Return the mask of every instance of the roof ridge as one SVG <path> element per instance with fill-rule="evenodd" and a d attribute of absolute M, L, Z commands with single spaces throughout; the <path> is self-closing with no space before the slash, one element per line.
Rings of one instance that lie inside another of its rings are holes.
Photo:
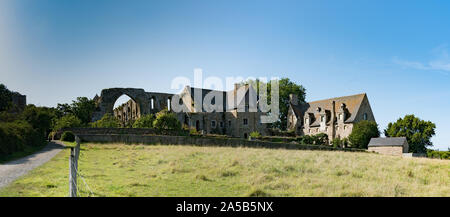
<path fill-rule="evenodd" d="M 335 99 L 339 99 L 352 97 L 357 96 L 364 95 L 368 95 L 365 93 L 361 93 L 359 94 L 355 94 L 346 96 L 336 97 L 326 99 L 318 100 L 307 102 L 308 103 L 315 103 L 319 102 L 332 100 Z"/>

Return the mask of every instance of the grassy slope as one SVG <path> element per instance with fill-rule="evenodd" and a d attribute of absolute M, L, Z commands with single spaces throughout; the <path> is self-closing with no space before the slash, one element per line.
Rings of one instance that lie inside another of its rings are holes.
<path fill-rule="evenodd" d="M 450 196 L 450 161 L 441 160 L 393 157 L 367 153 L 332 152 L 326 151 L 305 151 L 241 148 L 177 146 L 163 146 L 82 144 L 79 168 L 86 181 L 97 196 L 252 196 L 256 195 L 275 196 Z M 38 168 L 0 191 L 0 196 L 68 196 L 68 160 L 69 150 L 65 149 L 49 162 Z M 87 196 L 87 189 L 80 180 L 82 196 Z"/>

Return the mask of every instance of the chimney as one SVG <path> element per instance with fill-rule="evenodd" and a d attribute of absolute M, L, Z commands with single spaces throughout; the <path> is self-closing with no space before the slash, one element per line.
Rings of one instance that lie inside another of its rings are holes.
<path fill-rule="evenodd" d="M 335 137 L 336 132 L 335 131 L 335 122 L 336 116 L 335 105 L 335 101 L 332 101 L 331 116 L 331 123 L 330 121 L 331 127 L 331 139 L 330 141 L 334 139 Z"/>
<path fill-rule="evenodd" d="M 289 99 L 290 103 L 294 105 L 298 105 L 298 99 L 297 95 L 293 94 L 289 94 Z"/>

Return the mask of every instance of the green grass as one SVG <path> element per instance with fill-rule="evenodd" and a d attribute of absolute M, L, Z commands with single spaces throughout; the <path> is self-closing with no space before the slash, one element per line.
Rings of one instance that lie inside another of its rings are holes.
<path fill-rule="evenodd" d="M 82 144 L 79 169 L 95 196 L 446 196 L 450 196 L 450 161 L 446 160 L 395 157 L 368 153 L 266 149 L 246 148 L 145 145 L 100 144 Z M 0 190 L 0 196 L 68 196 L 68 161 L 69 149 L 65 149 L 50 161 L 4 188 Z M 80 178 L 81 196 L 88 196 L 88 191 Z"/>

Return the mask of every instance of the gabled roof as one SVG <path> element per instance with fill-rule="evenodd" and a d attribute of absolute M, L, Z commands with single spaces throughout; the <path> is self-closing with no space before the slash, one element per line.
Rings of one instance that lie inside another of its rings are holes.
<path fill-rule="evenodd" d="M 403 146 L 407 141 L 406 137 L 388 137 L 384 138 L 378 137 L 380 138 L 372 138 L 367 146 L 370 147 L 389 146 Z"/>
<path fill-rule="evenodd" d="M 353 122 L 362 103 L 367 94 L 363 93 L 359 94 L 347 96 L 331 98 L 322 100 L 314 101 L 298 105 L 292 105 L 293 109 L 298 117 L 298 114 L 303 114 L 310 113 L 314 114 L 315 120 L 310 126 L 318 126 L 320 121 L 319 114 L 317 111 L 317 108 L 321 107 L 321 110 L 325 110 L 332 111 L 332 102 L 335 101 L 335 111 L 337 112 L 340 110 L 341 104 L 345 104 L 346 109 L 347 109 L 350 116 L 346 118 L 345 122 L 349 123 Z"/>

